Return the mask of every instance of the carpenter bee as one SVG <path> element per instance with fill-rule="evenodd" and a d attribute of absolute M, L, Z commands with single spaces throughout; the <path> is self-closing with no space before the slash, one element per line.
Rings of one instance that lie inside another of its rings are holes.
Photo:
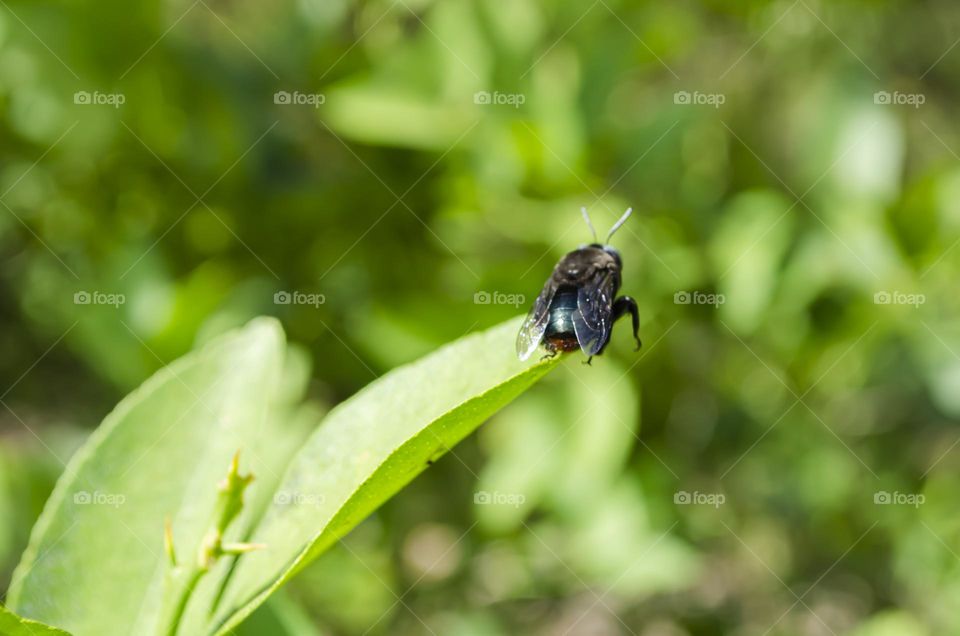
<path fill-rule="evenodd" d="M 522 360 L 527 360 L 542 342 L 549 353 L 544 357 L 553 357 L 559 352 L 574 351 L 579 347 L 588 358 L 587 363 L 596 355 L 601 354 L 609 342 L 614 322 L 627 313 L 632 316 L 633 332 L 638 351 L 642 343 L 638 337 L 639 321 L 637 303 L 629 296 L 615 297 L 621 285 L 622 260 L 619 252 L 608 244 L 610 239 L 631 215 L 632 207 L 613 225 L 603 245 L 598 242 L 596 233 L 585 208 L 581 208 L 584 219 L 591 231 L 595 242 L 568 253 L 558 262 L 522 325 L 516 343 L 517 356 Z"/>

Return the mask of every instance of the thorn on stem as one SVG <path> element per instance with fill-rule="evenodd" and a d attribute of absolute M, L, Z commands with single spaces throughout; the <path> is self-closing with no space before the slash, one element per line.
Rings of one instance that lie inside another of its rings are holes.
<path fill-rule="evenodd" d="M 177 567 L 178 564 L 175 551 L 172 524 L 171 519 L 167 516 L 164 521 L 164 546 L 165 552 L 172 567 Z"/>

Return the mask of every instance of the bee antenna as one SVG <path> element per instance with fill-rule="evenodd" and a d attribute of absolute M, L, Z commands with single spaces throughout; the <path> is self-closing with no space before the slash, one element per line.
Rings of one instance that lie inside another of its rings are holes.
<path fill-rule="evenodd" d="M 588 214 L 586 207 L 581 207 L 581 211 L 584 219 L 586 223 L 591 231 L 595 242 L 599 241 L 598 240 L 597 234 Z"/>
<path fill-rule="evenodd" d="M 605 243 L 609 243 L 610 239 L 613 235 L 626 221 L 630 216 L 632 212 L 632 207 L 627 209 L 623 216 L 614 224 L 610 230 L 606 239 Z"/>

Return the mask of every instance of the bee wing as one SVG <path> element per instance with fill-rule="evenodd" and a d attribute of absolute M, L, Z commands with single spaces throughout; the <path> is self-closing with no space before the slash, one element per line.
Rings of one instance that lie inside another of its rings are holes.
<path fill-rule="evenodd" d="M 551 276 L 545 284 L 529 312 L 517 336 L 516 349 L 519 360 L 526 361 L 538 347 L 546 330 L 549 318 L 549 308 L 555 294 L 556 287 Z"/>
<path fill-rule="evenodd" d="M 617 286 L 615 273 L 609 270 L 601 270 L 578 290 L 578 308 L 571 314 L 577 339 L 583 353 L 589 356 L 597 354 L 608 340 L 612 326 L 612 308 Z"/>

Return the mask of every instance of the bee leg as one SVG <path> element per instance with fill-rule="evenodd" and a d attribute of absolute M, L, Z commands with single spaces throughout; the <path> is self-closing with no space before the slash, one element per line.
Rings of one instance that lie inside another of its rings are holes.
<path fill-rule="evenodd" d="M 589 366 L 592 366 L 592 357 L 594 356 L 589 356 L 587 360 L 581 363 Z"/>
<path fill-rule="evenodd" d="M 612 308 L 612 321 L 614 322 L 627 313 L 631 314 L 632 319 L 633 335 L 637 343 L 636 352 L 641 348 L 642 344 L 638 334 L 639 328 L 639 315 L 637 303 L 632 297 L 627 296 L 623 296 L 616 299 Z"/>
<path fill-rule="evenodd" d="M 559 354 L 556 350 L 553 350 L 541 357 L 540 360 L 541 361 L 554 358 Z"/>

